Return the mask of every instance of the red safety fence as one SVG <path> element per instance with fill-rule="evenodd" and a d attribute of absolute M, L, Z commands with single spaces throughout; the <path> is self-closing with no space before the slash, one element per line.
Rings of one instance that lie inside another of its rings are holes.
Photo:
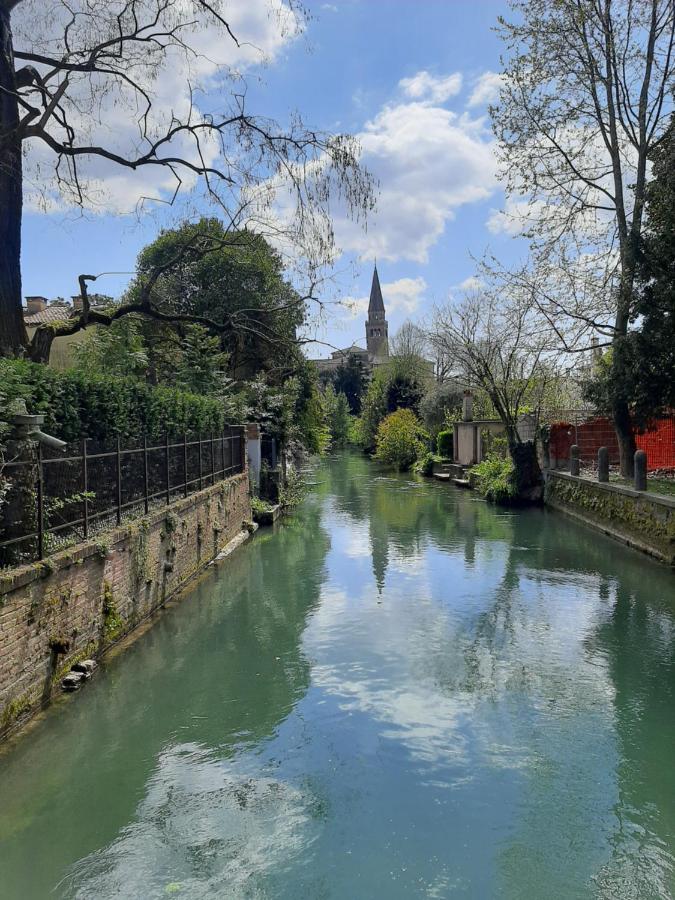
<path fill-rule="evenodd" d="M 549 444 L 551 463 L 554 467 L 569 459 L 570 447 L 576 443 L 579 448 L 579 457 L 582 463 L 593 464 L 597 463 L 597 452 L 600 447 L 605 446 L 609 449 L 610 464 L 619 465 L 619 449 L 614 429 L 609 419 L 602 417 L 595 417 L 578 424 L 559 422 L 551 425 L 550 440 Z M 648 470 L 675 467 L 675 416 L 652 421 L 648 429 L 641 432 L 635 431 L 636 446 L 647 453 Z"/>
<path fill-rule="evenodd" d="M 645 451 L 647 455 L 648 469 L 653 470 L 659 468 L 670 468 L 675 467 L 675 416 L 658 420 L 653 423 L 654 428 L 641 433 L 636 433 L 636 447 Z"/>

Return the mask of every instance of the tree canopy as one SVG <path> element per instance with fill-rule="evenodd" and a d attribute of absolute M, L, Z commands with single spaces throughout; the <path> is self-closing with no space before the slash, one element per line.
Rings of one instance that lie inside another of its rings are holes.
<path fill-rule="evenodd" d="M 221 212 L 228 231 L 238 232 L 248 224 L 291 246 L 303 262 L 309 284 L 314 283 L 317 270 L 332 257 L 333 241 L 328 202 L 338 194 L 355 217 L 366 213 L 373 205 L 372 180 L 358 163 L 359 147 L 350 136 L 326 134 L 306 127 L 298 115 L 285 126 L 249 109 L 243 63 L 263 57 L 229 17 L 231 10 L 224 0 L 56 0 L 48 5 L 34 0 L 0 0 L 0 356 L 28 355 L 42 362 L 47 341 L 44 328 L 29 343 L 23 321 L 21 289 L 21 220 L 28 175 L 47 207 L 62 203 L 83 207 L 106 204 L 103 173 L 118 171 L 117 181 L 135 178 L 135 196 L 145 202 L 175 202 L 180 193 L 198 188 Z M 270 4 L 270 21 L 278 36 L 299 25 L 300 6 Z M 153 315 L 153 301 L 148 293 L 136 313 Z M 94 319 L 86 305 L 77 320 L 81 327 Z"/>
<path fill-rule="evenodd" d="M 305 302 L 286 279 L 281 255 L 261 236 L 246 230 L 230 233 L 218 219 L 210 218 L 165 231 L 139 254 L 138 273 L 125 298 L 134 303 L 156 269 L 164 270 L 154 285 L 155 306 L 165 313 L 192 315 L 210 320 L 220 326 L 221 350 L 228 354 L 229 370 L 233 377 L 242 377 L 265 370 L 278 369 L 290 373 L 298 356 L 296 329 L 303 323 L 306 311 Z M 210 242 L 214 248 L 208 252 L 203 252 L 203 242 Z M 164 269 L 173 259 L 180 259 L 176 264 Z M 181 255 L 181 249 L 187 247 L 196 247 Z"/>
<path fill-rule="evenodd" d="M 664 139 L 651 155 L 652 177 L 646 188 L 646 229 L 641 245 L 632 330 L 628 334 L 621 351 L 623 358 L 620 368 L 613 366 L 612 351 L 603 357 L 586 388 L 586 396 L 602 411 L 611 410 L 615 393 L 620 392 L 629 398 L 633 417 L 638 425 L 645 426 L 651 418 L 675 407 L 675 115 Z"/>
<path fill-rule="evenodd" d="M 510 0 L 512 19 L 500 18 L 499 27 L 506 51 L 501 94 L 491 112 L 508 193 L 507 210 L 531 240 L 533 263 L 506 278 L 507 286 L 520 285 L 531 292 L 563 350 L 574 353 L 589 348 L 589 337 L 598 333 L 613 346 L 612 373 L 617 387 L 612 397 L 612 412 L 624 475 L 632 471 L 634 445 L 625 377 L 623 348 L 635 308 L 639 248 L 643 232 L 649 155 L 657 148 L 668 125 L 675 74 L 675 8 L 671 0 L 638 0 L 628 3 L 599 3 L 593 0 Z"/>

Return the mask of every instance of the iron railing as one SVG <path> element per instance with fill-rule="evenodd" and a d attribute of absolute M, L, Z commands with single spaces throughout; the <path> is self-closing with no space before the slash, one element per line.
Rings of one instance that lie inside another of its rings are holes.
<path fill-rule="evenodd" d="M 167 434 L 163 441 L 150 445 L 145 437 L 141 446 L 125 446 L 119 438 L 113 449 L 97 448 L 88 438 L 67 446 L 63 454 L 43 449 L 40 443 L 32 453 L 4 462 L 3 475 L 9 483 L 0 529 L 0 566 L 43 559 L 46 554 L 90 537 L 129 518 L 147 513 L 154 508 L 245 471 L 245 439 L 243 426 L 228 426 L 222 432 L 171 439 Z"/>

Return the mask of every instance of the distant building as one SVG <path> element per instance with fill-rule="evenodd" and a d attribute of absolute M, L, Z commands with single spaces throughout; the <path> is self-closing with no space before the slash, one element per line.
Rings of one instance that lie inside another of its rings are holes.
<path fill-rule="evenodd" d="M 365 324 L 366 336 L 366 349 L 355 344 L 349 347 L 333 351 L 329 359 L 318 359 L 313 361 L 321 373 L 334 371 L 342 364 L 347 362 L 351 358 L 355 358 L 360 361 L 365 370 L 369 371 L 387 361 L 389 356 L 388 329 L 386 314 L 377 268 L 375 265 L 372 280 L 367 319 Z"/>
<path fill-rule="evenodd" d="M 24 310 L 24 321 L 29 339 L 33 336 L 38 326 L 42 324 L 53 324 L 67 321 L 82 310 L 82 299 L 78 296 L 72 297 L 70 303 L 61 298 L 51 301 L 43 296 L 26 296 L 26 306 Z M 54 340 L 51 347 L 49 362 L 50 366 L 60 371 L 64 371 L 72 366 L 74 362 L 74 351 L 77 345 L 84 340 L 86 333 L 84 329 L 69 335 L 58 336 Z"/>

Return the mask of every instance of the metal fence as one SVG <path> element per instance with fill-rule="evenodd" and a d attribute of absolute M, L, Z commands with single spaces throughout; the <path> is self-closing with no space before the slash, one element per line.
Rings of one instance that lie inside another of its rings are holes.
<path fill-rule="evenodd" d="M 87 540 L 105 529 L 232 476 L 245 470 L 245 440 L 243 426 L 228 426 L 219 434 L 184 436 L 178 440 L 166 436 L 163 441 L 150 444 L 145 438 L 140 446 L 128 446 L 119 439 L 113 448 L 98 446 L 88 438 L 67 445 L 63 452 L 46 450 L 39 443 L 33 452 L 5 461 L 3 473 L 9 484 L 0 525 L 0 566 L 44 559 L 45 555 L 82 540 Z"/>

